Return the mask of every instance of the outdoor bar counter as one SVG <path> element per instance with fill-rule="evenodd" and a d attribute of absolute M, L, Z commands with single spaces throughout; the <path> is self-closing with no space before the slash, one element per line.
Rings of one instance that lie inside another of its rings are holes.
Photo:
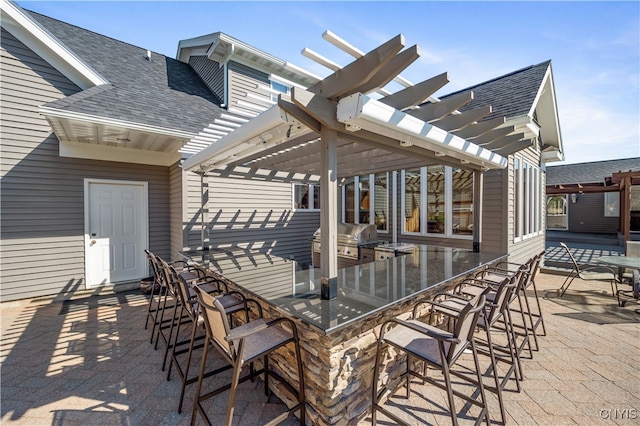
<path fill-rule="evenodd" d="M 504 254 L 478 253 L 463 249 L 424 245 L 416 245 L 409 253 L 393 258 L 338 270 L 338 296 L 330 301 L 320 298 L 320 271 L 276 255 L 234 248 L 182 253 L 188 259 L 222 276 L 232 290 L 237 290 L 259 301 L 265 310 L 265 316 L 286 316 L 296 321 L 301 341 L 305 373 L 308 422 L 315 425 L 338 425 L 355 424 L 369 411 L 376 340 L 380 325 L 389 318 L 408 314 L 417 300 L 448 288 L 467 275 L 504 258 Z M 288 368 L 296 363 L 292 353 L 278 353 L 284 359 L 276 359 L 272 365 L 277 365 L 285 375 L 296 377 L 295 369 Z M 288 401 L 285 391 L 276 387 L 275 394 Z"/>

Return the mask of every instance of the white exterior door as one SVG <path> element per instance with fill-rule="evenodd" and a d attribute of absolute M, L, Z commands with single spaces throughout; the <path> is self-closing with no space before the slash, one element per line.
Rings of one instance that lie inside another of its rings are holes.
<path fill-rule="evenodd" d="M 142 182 L 112 181 L 89 179 L 85 179 L 85 271 L 87 287 L 92 287 L 139 279 L 146 276 L 148 267 L 144 251 L 148 243 L 147 183 Z"/>

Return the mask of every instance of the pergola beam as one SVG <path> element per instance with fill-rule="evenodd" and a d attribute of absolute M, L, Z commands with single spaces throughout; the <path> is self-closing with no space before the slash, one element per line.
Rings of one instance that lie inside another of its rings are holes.
<path fill-rule="evenodd" d="M 405 43 L 404 35 L 400 34 L 387 42 L 346 66 L 336 71 L 332 74 L 309 88 L 309 91 L 328 99 L 334 99 L 355 92 L 351 89 L 369 81 L 375 75 L 404 48 Z"/>
<path fill-rule="evenodd" d="M 415 85 L 401 90 L 390 95 L 383 97 L 379 101 L 397 109 L 402 110 L 415 107 L 424 102 L 434 93 L 449 82 L 448 73 L 446 72 Z"/>
<path fill-rule="evenodd" d="M 442 129 L 452 132 L 462 129 L 483 118 L 492 112 L 492 106 L 483 106 L 469 110 L 456 115 L 450 115 L 432 123 L 433 124 Z"/>
<path fill-rule="evenodd" d="M 466 127 L 456 131 L 454 133 L 458 136 L 465 139 L 473 139 L 504 124 L 506 121 L 506 117 L 497 117 L 492 119 L 472 124 Z"/>
<path fill-rule="evenodd" d="M 514 131 L 515 131 L 515 126 L 507 126 L 503 127 L 489 131 L 478 137 L 472 140 L 474 141 L 472 142 L 480 146 L 488 146 L 493 142 L 508 135 Z"/>
<path fill-rule="evenodd" d="M 393 78 L 405 69 L 420 57 L 420 51 L 418 46 L 414 45 L 396 55 L 389 61 L 367 81 L 363 81 L 361 84 L 354 87 L 348 92 L 353 93 L 358 92 L 365 93 L 369 93 L 387 85 Z"/>
<path fill-rule="evenodd" d="M 467 91 L 452 96 L 438 102 L 433 102 L 422 105 L 418 108 L 407 112 L 408 114 L 426 122 L 432 122 L 442 118 L 450 114 L 454 111 L 472 101 L 474 97 L 473 91 Z"/>

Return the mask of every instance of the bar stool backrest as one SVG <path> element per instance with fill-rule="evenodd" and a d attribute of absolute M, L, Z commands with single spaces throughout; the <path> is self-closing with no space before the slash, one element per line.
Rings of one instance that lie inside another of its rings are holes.
<path fill-rule="evenodd" d="M 473 338 L 473 337 L 480 313 L 484 309 L 486 298 L 485 294 L 483 293 L 478 297 L 476 297 L 468 302 L 466 306 L 461 311 L 455 324 L 453 335 L 459 339 L 459 343 L 452 343 L 449 348 L 446 357 L 449 364 L 452 364 L 467 347 Z"/>
<path fill-rule="evenodd" d="M 522 273 L 522 269 L 518 269 L 518 271 L 509 277 L 506 277 L 498 286 L 496 290 L 495 297 L 491 306 L 487 311 L 486 323 L 488 325 L 492 324 L 499 319 L 502 314 L 509 308 L 509 304 L 518 285 Z"/>
<path fill-rule="evenodd" d="M 227 338 L 231 328 L 224 308 L 217 298 L 207 293 L 196 286 L 196 291 L 200 312 L 204 319 L 205 326 L 208 337 L 227 358 L 232 362 L 235 358 L 236 353 L 233 343 L 228 341 Z"/>
<path fill-rule="evenodd" d="M 182 275 L 178 273 L 172 265 L 168 265 L 168 269 L 172 278 L 172 282 L 175 282 L 175 287 L 176 295 L 180 303 L 187 311 L 189 315 L 194 320 L 197 312 L 194 308 L 191 302 L 192 298 L 191 294 L 189 291 L 189 285 Z"/>

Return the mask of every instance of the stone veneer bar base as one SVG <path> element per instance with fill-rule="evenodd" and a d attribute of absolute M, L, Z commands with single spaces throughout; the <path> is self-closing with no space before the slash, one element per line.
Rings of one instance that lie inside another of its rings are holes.
<path fill-rule="evenodd" d="M 326 334 L 320 330 L 294 317 L 284 313 L 265 302 L 258 300 L 264 311 L 265 317 L 279 317 L 285 315 L 293 320 L 297 324 L 305 370 L 305 387 L 307 403 L 307 419 L 309 424 L 318 425 L 355 425 L 370 412 L 374 359 L 380 327 L 387 319 L 395 317 L 408 318 L 418 298 L 416 297 L 377 313 L 331 334 Z M 295 354 L 287 349 L 281 349 L 270 359 L 270 365 L 275 368 L 286 378 L 291 379 L 293 384 L 297 384 L 298 380 L 295 365 Z M 273 381 L 271 385 L 272 391 L 289 406 L 294 405 L 294 401 L 277 382 Z M 421 299 L 453 287 L 459 280 L 436 288 L 420 295 Z M 223 278 L 231 290 L 243 292 L 242 288 Z M 387 370 L 380 377 L 385 380 L 389 376 L 395 376 L 397 372 Z M 386 363 L 399 367 L 402 363 L 392 363 L 393 359 L 388 359 Z"/>

